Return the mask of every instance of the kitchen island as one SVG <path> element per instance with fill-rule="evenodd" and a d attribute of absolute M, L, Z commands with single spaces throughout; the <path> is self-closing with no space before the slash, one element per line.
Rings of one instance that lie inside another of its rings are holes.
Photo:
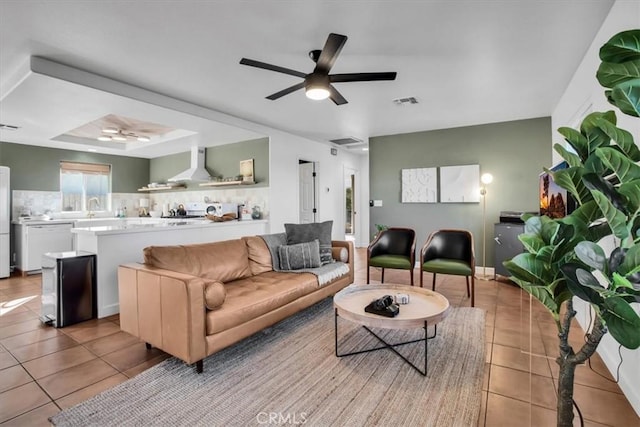
<path fill-rule="evenodd" d="M 97 254 L 97 265 L 96 270 L 98 319 L 119 313 L 118 283 L 117 272 L 119 265 L 134 262 L 143 262 L 143 249 L 148 246 L 175 245 L 220 241 L 234 239 L 246 236 L 264 234 L 268 232 L 268 220 L 258 220 L 215 222 L 204 219 L 169 219 L 145 222 L 122 222 L 115 225 L 104 225 L 72 228 L 71 232 L 75 235 L 76 250 L 89 252 Z"/>

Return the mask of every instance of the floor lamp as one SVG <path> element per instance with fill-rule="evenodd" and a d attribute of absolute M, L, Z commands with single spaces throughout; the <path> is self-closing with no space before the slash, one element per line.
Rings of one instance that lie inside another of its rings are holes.
<path fill-rule="evenodd" d="M 482 217 L 483 228 L 482 239 L 483 250 L 482 248 L 483 256 L 483 274 L 477 277 L 481 280 L 492 280 L 495 278 L 486 274 L 486 209 L 487 187 L 493 180 L 493 176 L 489 173 L 486 173 L 481 176 L 482 188 L 479 190 L 483 200 Z"/>

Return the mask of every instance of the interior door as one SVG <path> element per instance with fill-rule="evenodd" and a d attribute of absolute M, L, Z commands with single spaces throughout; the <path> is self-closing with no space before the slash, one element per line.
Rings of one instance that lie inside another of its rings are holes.
<path fill-rule="evenodd" d="M 356 233 L 356 203 L 355 180 L 356 176 L 354 170 L 346 168 L 344 175 L 344 184 L 345 216 L 345 236 L 353 238 Z"/>
<path fill-rule="evenodd" d="M 316 181 L 315 162 L 301 161 L 299 163 L 299 223 L 309 223 L 316 222 L 317 213 L 316 200 Z"/>

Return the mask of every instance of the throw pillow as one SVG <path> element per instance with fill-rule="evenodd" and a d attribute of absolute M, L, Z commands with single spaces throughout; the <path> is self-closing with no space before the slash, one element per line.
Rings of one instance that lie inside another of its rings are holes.
<path fill-rule="evenodd" d="M 348 250 L 344 247 L 332 247 L 332 257 L 334 260 L 346 263 L 348 262 Z"/>
<path fill-rule="evenodd" d="M 205 301 L 205 305 L 209 310 L 213 310 L 221 306 L 224 302 L 226 298 L 226 290 L 221 282 L 217 281 L 213 281 L 206 284 L 204 294 Z"/>
<path fill-rule="evenodd" d="M 332 228 L 333 221 L 329 220 L 321 223 L 295 224 L 285 224 L 285 228 L 287 239 L 287 244 L 295 244 L 313 241 L 318 238 L 320 251 L 320 257 L 322 265 L 332 262 L 331 242 Z"/>
<path fill-rule="evenodd" d="M 317 239 L 311 242 L 300 243 L 291 245 L 284 245 L 279 247 L 278 249 L 280 261 L 280 265 L 283 270 L 296 270 L 304 268 L 311 268 L 320 267 L 321 264 L 319 250 L 319 243 Z"/>

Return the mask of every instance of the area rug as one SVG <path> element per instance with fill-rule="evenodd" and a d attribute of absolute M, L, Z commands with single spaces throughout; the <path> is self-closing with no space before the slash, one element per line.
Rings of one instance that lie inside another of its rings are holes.
<path fill-rule="evenodd" d="M 428 342 L 428 370 L 425 378 L 387 349 L 340 358 L 335 356 L 333 307 L 329 298 L 233 346 L 204 359 L 204 373 L 198 375 L 193 368 L 174 358 L 168 359 L 133 378 L 52 417 L 49 421 L 58 426 L 245 426 L 278 425 L 333 426 L 471 426 L 477 424 L 481 403 L 481 393 L 485 356 L 484 311 L 476 308 L 453 308 L 445 320 L 438 325 L 437 336 Z M 343 319 L 339 319 L 340 352 L 346 352 L 379 346 L 377 340 L 365 330 Z M 400 342 L 421 337 L 424 333 L 421 329 L 404 331 L 373 329 L 389 342 Z M 401 353 L 419 366 L 423 363 L 424 344 L 416 343 L 398 347 Z"/>

